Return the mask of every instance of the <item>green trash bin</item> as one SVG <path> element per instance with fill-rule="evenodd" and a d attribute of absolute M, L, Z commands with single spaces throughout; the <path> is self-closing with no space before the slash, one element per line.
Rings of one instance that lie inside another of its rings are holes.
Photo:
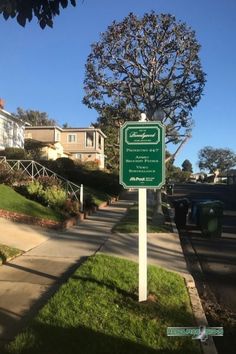
<path fill-rule="evenodd" d="M 200 226 L 202 233 L 203 236 L 208 237 L 220 237 L 222 232 L 222 227 L 223 207 L 223 203 L 220 201 L 215 200 L 217 201 L 210 201 L 200 202 L 198 205 L 199 226 Z"/>

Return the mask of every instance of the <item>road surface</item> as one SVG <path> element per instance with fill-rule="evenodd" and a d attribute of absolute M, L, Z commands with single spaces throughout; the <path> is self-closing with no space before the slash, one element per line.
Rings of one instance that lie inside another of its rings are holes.
<path fill-rule="evenodd" d="M 226 327 L 226 335 L 225 340 L 217 339 L 216 342 L 219 353 L 235 353 L 236 341 L 236 333 L 232 329 L 236 324 L 236 186 L 201 184 L 181 184 L 175 185 L 173 199 L 178 198 L 183 196 L 192 199 L 212 199 L 221 200 L 224 204 L 224 210 L 222 234 L 222 238 L 211 239 L 202 237 L 199 228 L 192 224 L 188 223 L 186 229 L 181 230 L 180 234 L 183 244 L 191 269 L 192 274 L 195 278 L 201 298 L 207 312 L 209 311 L 210 319 L 214 323 L 223 323 Z M 190 254 L 186 245 L 186 236 L 187 238 L 187 243 L 190 242 L 195 254 Z M 200 266 L 201 274 L 199 274 L 196 264 L 196 259 Z"/>

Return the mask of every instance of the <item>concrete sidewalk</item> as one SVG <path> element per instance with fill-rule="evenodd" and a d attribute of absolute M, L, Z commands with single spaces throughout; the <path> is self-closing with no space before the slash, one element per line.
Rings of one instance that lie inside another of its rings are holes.
<path fill-rule="evenodd" d="M 0 242 L 27 251 L 25 254 L 0 267 L 0 344 L 11 340 L 48 299 L 77 267 L 85 258 L 99 252 L 138 261 L 138 236 L 133 234 L 111 234 L 111 228 L 124 214 L 126 210 L 133 202 L 132 193 L 125 193 L 125 198 L 99 211 L 72 229 L 65 231 L 48 231 L 44 229 L 0 220 Z M 148 262 L 155 265 L 159 265 L 173 271 L 180 272 L 185 278 L 189 276 L 178 235 L 173 233 L 148 234 Z"/>
<path fill-rule="evenodd" d="M 151 264 L 160 266 L 172 271 L 180 273 L 188 282 L 190 278 L 189 270 L 188 272 L 177 229 L 176 232 L 170 233 L 149 233 L 147 239 L 147 247 L 148 263 Z M 117 233 L 112 235 L 103 246 L 100 251 L 102 253 L 124 258 L 138 262 L 138 234 L 127 234 Z M 138 198 L 138 194 L 137 190 L 131 190 L 133 191 L 123 193 L 123 197 L 127 200 L 137 202 Z M 153 193 L 148 193 L 147 195 L 150 205 L 153 201 Z"/>
<path fill-rule="evenodd" d="M 19 249 L 25 252 L 37 246 L 48 239 L 53 232 L 47 229 L 37 226 L 30 225 L 14 222 L 8 219 L 0 218 L 0 243 L 5 245 Z"/>
<path fill-rule="evenodd" d="M 107 207 L 102 209 L 72 229 L 64 231 L 53 231 L 27 225 L 12 222 L 2 219 L 0 221 L 0 243 L 16 247 L 27 252 L 4 265 L 0 266 L 0 346 L 12 339 L 47 300 L 67 278 L 85 258 L 94 254 L 98 251 L 110 235 L 111 228 L 124 214 L 131 203 L 130 201 L 120 200 Z"/>
<path fill-rule="evenodd" d="M 149 233 L 147 239 L 147 244 L 148 264 L 158 265 L 172 271 L 180 273 L 184 277 L 189 281 L 189 272 L 187 268 L 181 245 L 180 244 L 179 238 L 178 234 L 174 233 Z M 109 238 L 100 251 L 102 253 L 120 257 L 138 262 L 138 234 L 126 234 L 116 233 Z"/>

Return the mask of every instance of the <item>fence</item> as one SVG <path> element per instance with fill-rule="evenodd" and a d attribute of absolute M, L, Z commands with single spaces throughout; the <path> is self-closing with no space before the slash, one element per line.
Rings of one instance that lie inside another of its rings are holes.
<path fill-rule="evenodd" d="M 53 177 L 61 181 L 63 187 L 67 192 L 69 194 L 73 197 L 78 201 L 80 201 L 80 207 L 83 212 L 83 185 L 77 185 L 49 169 L 39 163 L 32 160 L 10 160 L 3 156 L 0 156 L 0 165 L 3 164 L 9 168 L 9 171 L 22 171 L 22 174 L 27 174 L 32 180 L 39 177 Z M 78 196 L 79 193 L 79 198 Z"/>

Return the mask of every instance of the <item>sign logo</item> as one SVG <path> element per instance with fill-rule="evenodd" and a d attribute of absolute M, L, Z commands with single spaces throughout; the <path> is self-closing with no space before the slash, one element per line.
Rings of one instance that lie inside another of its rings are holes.
<path fill-rule="evenodd" d="M 146 144 L 158 144 L 160 140 L 160 130 L 156 127 L 141 127 L 143 128 L 135 127 L 130 127 L 126 129 L 125 134 L 125 141 L 128 145 L 137 144 L 141 144 L 139 145 Z"/>
<path fill-rule="evenodd" d="M 224 332 L 223 327 L 211 327 L 202 326 L 198 327 L 168 327 L 167 330 L 167 336 L 191 336 L 194 340 L 198 339 L 202 342 L 208 341 L 207 340 L 209 336 L 223 336 Z"/>

